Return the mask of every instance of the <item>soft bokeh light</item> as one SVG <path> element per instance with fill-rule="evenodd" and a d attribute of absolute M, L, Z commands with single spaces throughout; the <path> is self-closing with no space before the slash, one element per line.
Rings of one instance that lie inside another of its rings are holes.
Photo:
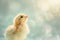
<path fill-rule="evenodd" d="M 10 11 L 14 11 L 14 12 L 19 10 L 20 8 L 21 10 L 21 5 L 17 2 L 11 2 L 9 5 L 9 9 Z"/>
<path fill-rule="evenodd" d="M 56 5 L 58 5 L 60 2 L 60 0 L 48 0 L 49 4 L 53 6 Z"/>
<path fill-rule="evenodd" d="M 29 17 L 28 24 L 30 29 L 30 33 L 26 39 L 27 40 L 60 40 L 60 30 L 59 32 L 60 28 L 60 0 L 0 0 L 0 40 L 4 40 L 4 36 L 3 35 L 4 31 L 8 26 L 9 25 L 13 24 L 13 18 L 19 13 L 24 13 L 28 15 Z"/>
<path fill-rule="evenodd" d="M 38 8 L 42 10 L 43 11 L 48 11 L 49 7 L 50 7 L 48 3 L 44 2 L 42 2 L 38 1 L 37 4 Z"/>

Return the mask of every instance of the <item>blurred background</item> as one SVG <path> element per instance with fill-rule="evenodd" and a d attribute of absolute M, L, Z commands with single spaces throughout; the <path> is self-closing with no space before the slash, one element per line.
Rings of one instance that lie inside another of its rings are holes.
<path fill-rule="evenodd" d="M 10 24 L 11 26 L 13 22 L 13 18 L 19 13 L 24 13 L 28 15 L 29 17 L 29 19 L 27 23 L 28 23 L 30 29 L 30 33 L 26 39 L 27 40 L 60 40 L 60 0 L 0 0 L 0 40 L 5 40 L 5 39 L 3 35 L 5 31 L 5 30 Z"/>

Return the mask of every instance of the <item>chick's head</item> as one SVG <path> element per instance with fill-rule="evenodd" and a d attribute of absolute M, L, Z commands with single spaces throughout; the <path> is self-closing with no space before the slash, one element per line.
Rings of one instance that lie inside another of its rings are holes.
<path fill-rule="evenodd" d="M 18 14 L 14 19 L 14 23 L 17 24 L 23 24 L 27 22 L 28 16 L 24 14 Z"/>

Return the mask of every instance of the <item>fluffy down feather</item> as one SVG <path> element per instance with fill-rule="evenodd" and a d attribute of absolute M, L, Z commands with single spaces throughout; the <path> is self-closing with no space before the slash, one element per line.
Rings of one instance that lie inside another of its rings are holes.
<path fill-rule="evenodd" d="M 4 35 L 5 35 L 6 40 L 24 40 L 27 36 L 29 33 L 30 32 L 28 27 L 26 23 L 28 18 L 28 16 L 24 14 L 19 14 L 14 18 L 13 23 L 13 25 L 8 26 L 8 28 L 6 30 Z"/>

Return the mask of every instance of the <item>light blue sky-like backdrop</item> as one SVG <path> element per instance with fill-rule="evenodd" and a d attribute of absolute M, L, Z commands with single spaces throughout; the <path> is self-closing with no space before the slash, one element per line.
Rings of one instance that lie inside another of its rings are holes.
<path fill-rule="evenodd" d="M 7 25 L 11 25 L 13 22 L 13 18 L 19 13 L 24 13 L 28 15 L 29 17 L 29 19 L 27 23 L 28 23 L 29 27 L 31 32 L 30 33 L 26 39 L 27 40 L 60 40 L 60 0 L 0 0 L 0 40 L 5 40 L 4 36 L 3 36 L 5 29 L 9 26 Z"/>

